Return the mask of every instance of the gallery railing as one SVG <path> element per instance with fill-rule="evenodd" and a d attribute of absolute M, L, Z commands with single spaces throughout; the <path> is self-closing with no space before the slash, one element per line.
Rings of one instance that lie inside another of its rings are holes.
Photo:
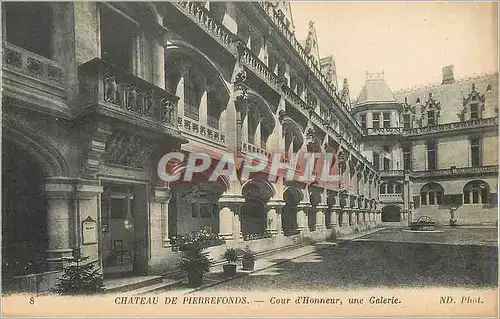
<path fill-rule="evenodd" d="M 152 125 L 167 128 L 177 128 L 177 107 L 178 97 L 171 93 L 157 86 L 100 59 L 96 58 L 84 64 L 79 67 L 80 97 L 83 109 L 92 108 L 108 116 L 117 117 L 144 125 Z"/>
<path fill-rule="evenodd" d="M 58 65 L 55 61 L 48 59 L 37 54 L 9 43 L 4 42 L 3 45 L 4 52 L 3 53 L 3 62 L 4 67 L 23 74 L 40 80 L 49 83 L 56 85 L 62 85 L 64 76 L 62 67 Z"/>

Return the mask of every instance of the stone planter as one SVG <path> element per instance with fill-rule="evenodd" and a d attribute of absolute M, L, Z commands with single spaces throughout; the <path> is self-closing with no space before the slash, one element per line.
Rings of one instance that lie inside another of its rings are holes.
<path fill-rule="evenodd" d="M 251 271 L 254 270 L 255 262 L 254 260 L 242 260 L 242 266 L 243 270 L 247 271 Z"/>
<path fill-rule="evenodd" d="M 194 288 L 199 287 L 202 285 L 203 277 L 203 271 L 198 271 L 196 272 L 188 273 L 188 286 Z"/>
<path fill-rule="evenodd" d="M 234 264 L 226 264 L 228 265 L 223 265 L 223 271 L 225 276 L 232 277 L 236 275 L 236 265 Z"/>

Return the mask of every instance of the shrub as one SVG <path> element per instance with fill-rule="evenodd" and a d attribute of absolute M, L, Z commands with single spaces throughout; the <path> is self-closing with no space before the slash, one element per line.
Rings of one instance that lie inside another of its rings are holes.
<path fill-rule="evenodd" d="M 105 291 L 104 286 L 103 277 L 100 272 L 100 268 L 96 267 L 97 261 L 84 264 L 80 263 L 90 258 L 88 257 L 82 257 L 78 250 L 75 257 L 76 264 L 65 267 L 62 278 L 56 278 L 60 281 L 56 285 L 55 291 L 59 294 L 64 295 L 95 294 Z"/>
<path fill-rule="evenodd" d="M 228 248 L 225 252 L 223 256 L 227 261 L 229 263 L 234 263 L 238 261 L 238 257 L 236 252 L 234 248 Z"/>
<path fill-rule="evenodd" d="M 200 272 L 204 273 L 209 272 L 211 267 L 213 263 L 213 259 L 209 258 L 209 253 L 203 250 L 203 248 L 197 247 L 192 246 L 190 250 L 183 251 L 180 263 L 180 268 L 189 273 L 195 273 Z"/>
<path fill-rule="evenodd" d="M 246 246 L 244 250 L 241 258 L 243 259 L 241 260 L 251 261 L 255 261 L 256 257 L 254 252 L 248 247 L 250 246 Z"/>

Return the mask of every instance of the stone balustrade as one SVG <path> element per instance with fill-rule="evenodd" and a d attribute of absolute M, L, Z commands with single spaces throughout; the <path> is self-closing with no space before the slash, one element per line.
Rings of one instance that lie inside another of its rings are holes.
<path fill-rule="evenodd" d="M 456 122 L 437 125 L 431 126 L 412 128 L 395 127 L 385 128 L 368 128 L 364 129 L 364 134 L 370 136 L 378 136 L 397 135 L 405 137 L 410 136 L 414 136 L 460 130 L 481 127 L 495 126 L 498 125 L 498 117 L 489 117 L 491 118 L 476 119 L 462 122 Z"/>
<path fill-rule="evenodd" d="M 490 173 L 498 173 L 498 165 L 488 165 L 490 166 L 473 167 L 455 168 L 443 169 L 420 171 L 415 171 L 410 173 L 410 176 L 417 178 L 431 178 L 443 176 L 459 176 L 470 175 L 477 176 L 481 174 Z"/>
<path fill-rule="evenodd" d="M 80 97 L 82 104 L 82 109 L 94 109 L 104 115 L 115 117 L 154 129 L 156 128 L 171 129 L 177 128 L 177 103 L 179 98 L 171 93 L 100 59 L 96 58 L 80 66 L 78 70 L 80 86 Z"/>
<path fill-rule="evenodd" d="M 4 50 L 3 55 L 3 66 L 11 70 L 15 71 L 53 85 L 61 86 L 63 84 L 64 76 L 63 69 L 56 62 L 9 43 L 4 42 L 3 47 Z"/>
<path fill-rule="evenodd" d="M 216 20 L 208 10 L 204 7 L 202 2 L 186 1 L 182 1 L 180 2 L 171 2 L 174 6 L 184 13 L 199 25 L 201 25 L 205 31 L 213 37 L 217 41 L 230 50 L 231 48 L 233 33 L 226 28 L 223 24 Z"/>
<path fill-rule="evenodd" d="M 201 138 L 207 140 L 223 145 L 226 145 L 226 135 L 221 133 L 220 131 L 214 128 L 208 127 L 200 124 L 199 122 L 187 117 L 178 117 L 178 124 L 180 129 L 185 132 L 188 132 Z"/>
<path fill-rule="evenodd" d="M 259 76 L 262 80 L 270 85 L 277 90 L 278 88 L 278 84 L 279 80 L 277 75 L 270 69 L 268 67 L 265 63 L 261 61 L 259 57 L 252 52 L 248 47 L 240 45 L 242 49 L 243 53 L 242 59 L 244 64 L 246 65 Z"/>

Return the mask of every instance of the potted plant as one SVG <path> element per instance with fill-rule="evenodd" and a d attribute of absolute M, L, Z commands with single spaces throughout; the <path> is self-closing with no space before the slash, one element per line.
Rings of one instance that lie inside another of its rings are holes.
<path fill-rule="evenodd" d="M 204 273 L 209 272 L 212 264 L 212 260 L 208 257 L 209 253 L 205 251 L 199 247 L 191 247 L 191 249 L 184 250 L 182 254 L 180 265 L 181 269 L 187 273 L 189 287 L 197 287 L 201 286 L 203 278 Z"/>
<path fill-rule="evenodd" d="M 254 270 L 255 261 L 256 257 L 253 251 L 247 246 L 246 246 L 243 253 L 242 258 L 242 266 L 243 270 Z"/>
<path fill-rule="evenodd" d="M 224 257 L 228 263 L 229 264 L 223 265 L 223 271 L 225 276 L 231 276 L 229 277 L 235 276 L 236 272 L 236 264 L 234 264 L 238 261 L 238 257 L 236 252 L 234 248 L 229 248 L 224 252 Z"/>

